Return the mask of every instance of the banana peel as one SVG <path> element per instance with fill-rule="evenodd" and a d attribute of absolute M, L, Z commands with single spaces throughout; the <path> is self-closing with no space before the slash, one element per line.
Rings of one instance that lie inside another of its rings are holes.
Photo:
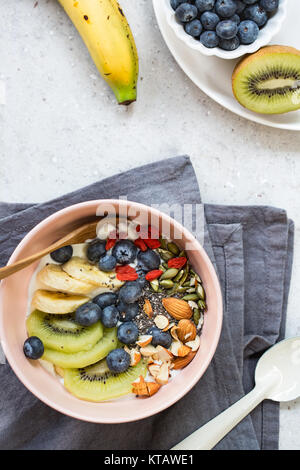
<path fill-rule="evenodd" d="M 138 55 L 134 39 L 129 25 L 122 9 L 116 0 L 58 0 L 71 20 L 81 36 L 95 64 L 101 75 L 111 88 L 115 95 L 119 104 L 128 105 L 137 99 L 137 85 L 139 65 Z"/>

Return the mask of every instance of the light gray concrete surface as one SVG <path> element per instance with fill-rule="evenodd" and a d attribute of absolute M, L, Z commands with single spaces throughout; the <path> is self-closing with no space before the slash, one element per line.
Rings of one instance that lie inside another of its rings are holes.
<path fill-rule="evenodd" d="M 121 0 L 122 5 L 131 25 L 136 40 L 140 58 L 139 100 L 128 109 L 118 106 L 110 90 L 101 78 L 75 29 L 55 0 L 11 0 L 0 5 L 0 200 L 29 202 L 44 201 L 135 166 L 184 153 L 190 155 L 199 179 L 203 200 L 208 203 L 241 204 L 267 204 L 285 208 L 296 224 L 296 244 L 293 277 L 288 309 L 287 336 L 300 334 L 300 232 L 300 203 L 299 192 L 300 170 L 300 134 L 266 127 L 244 120 L 219 106 L 193 85 L 176 64 L 164 43 L 156 23 L 151 0 Z M 300 449 L 300 399 L 281 406 L 280 449 Z"/>

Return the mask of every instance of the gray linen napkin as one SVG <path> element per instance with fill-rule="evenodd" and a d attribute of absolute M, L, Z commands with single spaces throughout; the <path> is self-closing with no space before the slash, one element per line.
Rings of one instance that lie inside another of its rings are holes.
<path fill-rule="evenodd" d="M 293 226 L 283 210 L 269 207 L 229 207 L 204 204 L 203 219 L 196 235 L 202 241 L 217 270 L 222 287 L 224 302 L 224 321 L 220 341 L 215 355 L 205 374 L 198 383 L 185 397 L 168 409 L 155 416 L 140 421 L 118 425 L 104 425 L 83 422 L 60 414 L 37 399 L 20 383 L 8 364 L 0 365 L 0 449 L 101 449 L 105 450 L 168 449 L 233 403 L 253 386 L 253 370 L 261 352 L 284 336 L 285 321 L 293 252 Z M 183 156 L 144 166 L 110 178 L 57 199 L 43 204 L 0 204 L 0 231 L 1 265 L 5 265 L 15 246 L 29 230 L 48 215 L 66 206 L 86 200 L 106 198 L 118 198 L 121 193 L 129 199 L 151 205 L 169 201 L 180 204 L 202 204 L 197 180 L 189 158 Z M 217 445 L 215 449 L 278 449 L 279 406 L 275 403 L 266 401 L 236 427 Z"/>

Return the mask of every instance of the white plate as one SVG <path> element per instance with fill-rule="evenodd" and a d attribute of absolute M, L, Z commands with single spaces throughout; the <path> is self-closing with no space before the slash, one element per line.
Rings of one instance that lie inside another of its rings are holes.
<path fill-rule="evenodd" d="M 235 99 L 232 93 L 231 84 L 231 76 L 236 60 L 225 60 L 215 57 L 208 57 L 190 48 L 179 39 L 166 21 L 165 7 L 161 0 L 153 0 L 154 9 L 159 27 L 165 41 L 170 51 L 181 68 L 198 87 L 210 97 L 224 107 L 237 114 L 245 118 L 268 126 L 296 131 L 300 131 L 300 110 L 282 115 L 262 115 L 254 113 L 242 107 Z M 286 19 L 279 34 L 273 38 L 272 44 L 277 44 L 291 46 L 300 49 L 299 19 L 300 9 L 300 4 L 299 0 L 289 0 L 288 10 Z"/>

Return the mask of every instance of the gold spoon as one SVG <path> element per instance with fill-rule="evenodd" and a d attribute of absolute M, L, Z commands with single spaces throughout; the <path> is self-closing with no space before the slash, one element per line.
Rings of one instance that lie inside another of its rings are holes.
<path fill-rule="evenodd" d="M 36 261 L 40 259 L 44 256 L 64 246 L 78 243 L 82 243 L 89 239 L 95 238 L 96 234 L 96 228 L 99 221 L 86 224 L 72 231 L 67 235 L 61 238 L 57 241 L 43 250 L 40 251 L 35 254 L 14 263 L 6 266 L 0 269 L 0 280 L 1 280 L 25 268 Z"/>

